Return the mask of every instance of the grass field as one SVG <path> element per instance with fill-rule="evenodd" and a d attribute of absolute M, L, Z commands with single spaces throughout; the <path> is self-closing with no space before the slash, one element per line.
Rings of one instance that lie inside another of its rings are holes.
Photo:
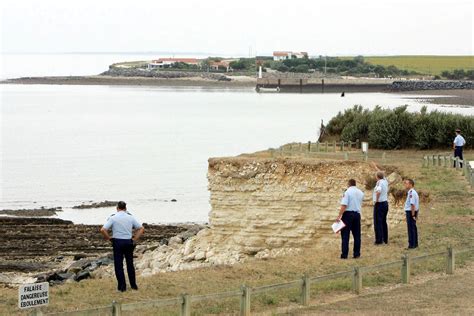
<path fill-rule="evenodd" d="M 212 293 L 239 289 L 240 285 L 244 283 L 250 286 L 257 286 L 294 280 L 306 273 L 312 276 L 347 270 L 354 266 L 363 266 L 400 259 L 407 241 L 405 224 L 390 227 L 390 243 L 382 247 L 372 246 L 373 232 L 364 228 L 362 256 L 359 260 L 338 260 L 340 240 L 335 236 L 333 243 L 309 246 L 306 251 L 292 256 L 266 260 L 250 260 L 242 264 L 160 274 L 145 278 L 140 277 L 138 283 L 141 290 L 123 293 L 115 292 L 115 279 L 92 279 L 51 287 L 51 304 L 42 311 L 49 313 L 108 305 L 114 300 L 124 303 L 140 302 L 152 299 L 176 297 L 182 293 L 197 294 Z M 470 189 L 462 175 L 451 168 L 421 168 L 421 157 L 428 152 L 401 150 L 399 151 L 387 151 L 387 163 L 399 168 L 403 174 L 414 178 L 418 189 L 430 193 L 431 202 L 423 204 L 419 219 L 420 241 L 420 248 L 411 253 L 415 255 L 445 250 L 449 244 L 458 249 L 473 245 L 474 235 L 474 191 Z M 252 296 L 252 313 L 272 310 L 284 306 L 296 306 L 299 300 L 299 290 L 281 290 L 266 294 Z M 326 296 L 340 296 L 350 293 L 351 283 L 350 279 L 342 279 L 312 285 L 312 295 L 316 303 Z M 239 307 L 239 299 L 230 299 L 221 302 L 211 301 L 193 304 L 193 315 L 212 314 L 235 314 Z M 17 307 L 18 288 L 12 287 L 0 287 L 0 315 L 25 315 L 27 312 L 20 312 Z M 400 283 L 400 269 L 379 273 L 364 276 L 364 286 L 368 287 Z M 413 269 L 413 274 L 422 276 L 426 272 L 442 273 L 446 261 L 442 258 Z M 167 310 L 147 309 L 139 311 L 140 315 L 178 315 L 177 308 Z M 458 290 L 465 287 L 462 283 L 459 287 L 451 286 L 450 290 Z M 474 151 L 469 151 L 464 154 L 472 159 L 474 155 Z M 437 298 L 426 293 L 425 300 Z M 460 257 L 458 263 L 463 264 Z"/>
<path fill-rule="evenodd" d="M 474 56 L 375 56 L 371 57 L 363 57 L 366 61 L 375 65 L 389 66 L 393 65 L 402 70 L 415 71 L 422 74 L 436 75 L 440 75 L 443 70 L 451 71 L 455 69 L 462 69 L 467 70 L 474 69 Z"/>

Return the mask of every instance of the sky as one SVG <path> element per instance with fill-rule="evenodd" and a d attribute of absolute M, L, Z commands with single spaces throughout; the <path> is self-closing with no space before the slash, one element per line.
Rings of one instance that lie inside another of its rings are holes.
<path fill-rule="evenodd" d="M 213 0 L 163 1 L 82 0 L 78 1 L 56 0 L 3 0 L 2 4 L 0 52 L 52 53 L 69 52 L 187 52 L 246 56 L 251 55 L 267 55 L 276 50 L 307 51 L 311 55 L 473 55 L 473 0 L 361 0 L 293 1 L 242 0 L 234 1 Z"/>

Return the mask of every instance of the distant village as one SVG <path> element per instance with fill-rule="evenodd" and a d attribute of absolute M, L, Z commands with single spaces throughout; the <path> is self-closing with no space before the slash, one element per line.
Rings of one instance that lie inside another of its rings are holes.
<path fill-rule="evenodd" d="M 188 58 L 160 58 L 152 61 L 147 64 L 147 70 L 174 68 L 179 68 L 180 64 L 182 66 L 199 69 L 206 69 L 214 71 L 218 71 L 231 72 L 235 69 L 241 69 L 245 67 L 239 67 L 239 63 L 241 63 L 242 58 L 233 58 L 223 59 L 210 57 L 206 59 Z M 266 61 L 282 61 L 290 59 L 295 59 L 308 58 L 308 52 L 278 51 L 274 51 L 272 56 L 256 56 L 255 59 L 256 65 L 262 65 Z"/>

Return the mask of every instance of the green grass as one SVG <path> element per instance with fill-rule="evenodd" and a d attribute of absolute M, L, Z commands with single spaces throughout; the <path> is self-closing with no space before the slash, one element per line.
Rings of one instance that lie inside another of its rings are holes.
<path fill-rule="evenodd" d="M 393 65 L 402 70 L 414 71 L 423 74 L 436 75 L 440 75 L 442 71 L 446 70 L 451 71 L 455 69 L 463 69 L 465 70 L 474 69 L 474 56 L 408 56 L 383 56 L 365 57 L 366 61 L 375 65 L 389 66 Z"/>

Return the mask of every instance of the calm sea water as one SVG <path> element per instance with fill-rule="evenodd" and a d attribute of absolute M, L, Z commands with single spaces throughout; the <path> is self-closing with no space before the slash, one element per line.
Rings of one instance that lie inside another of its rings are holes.
<path fill-rule="evenodd" d="M 123 200 L 128 202 L 129 210 L 147 223 L 193 222 L 206 222 L 210 208 L 207 187 L 207 161 L 209 157 L 234 155 L 275 147 L 288 142 L 316 140 L 321 120 L 327 121 L 338 112 L 356 104 L 372 108 L 376 105 L 391 107 L 408 104 L 410 110 L 418 110 L 421 105 L 395 94 L 370 93 L 348 94 L 343 99 L 337 94 L 257 94 L 251 89 L 232 89 L 228 90 L 146 87 L 22 85 L 1 85 L 1 186 L 0 209 L 13 209 L 62 206 L 64 210 L 58 216 L 79 223 L 101 224 L 115 209 L 109 208 L 74 211 L 71 207 L 88 201 Z M 473 109 L 441 108 L 445 110 L 473 114 Z M 172 199 L 177 199 L 176 203 L 168 202 Z"/>

